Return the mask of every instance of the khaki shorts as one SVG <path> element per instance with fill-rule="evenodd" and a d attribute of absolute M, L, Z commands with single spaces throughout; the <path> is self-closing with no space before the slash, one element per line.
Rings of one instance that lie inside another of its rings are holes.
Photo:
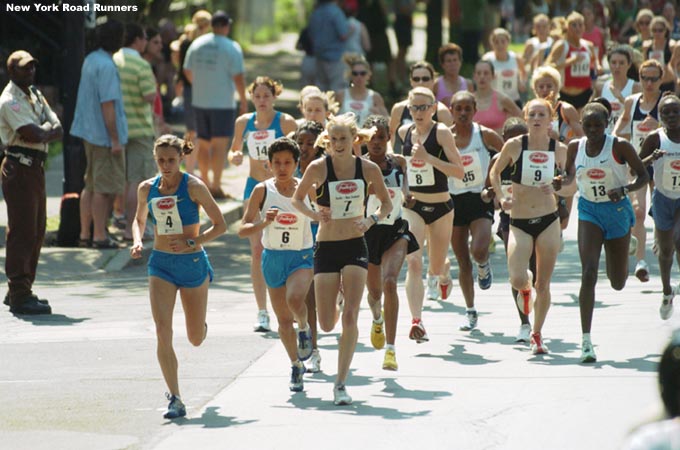
<path fill-rule="evenodd" d="M 158 171 L 153 154 L 154 138 L 150 137 L 142 138 L 129 139 L 125 147 L 126 163 L 126 182 L 136 184 L 142 181 L 150 178 L 156 175 Z"/>
<path fill-rule="evenodd" d="M 112 155 L 110 147 L 98 146 L 83 140 L 85 148 L 86 154 L 85 191 L 104 194 L 116 194 L 124 192 L 125 182 L 125 157 L 124 153 L 117 155 Z"/>

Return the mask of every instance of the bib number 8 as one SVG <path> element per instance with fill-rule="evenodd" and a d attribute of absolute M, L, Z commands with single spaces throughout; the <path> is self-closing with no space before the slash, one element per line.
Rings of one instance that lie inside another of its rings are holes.
<path fill-rule="evenodd" d="M 418 184 L 422 184 L 422 175 L 418 174 L 416 174 L 415 176 L 416 180 L 417 185 Z"/>

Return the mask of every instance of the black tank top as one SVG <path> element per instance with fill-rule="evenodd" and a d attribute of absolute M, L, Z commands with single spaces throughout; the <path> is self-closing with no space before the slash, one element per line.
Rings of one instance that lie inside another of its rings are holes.
<path fill-rule="evenodd" d="M 410 190 L 414 192 L 427 193 L 433 193 L 448 192 L 448 177 L 442 172 L 433 166 L 434 178 L 434 184 L 430 186 L 410 186 Z M 436 136 L 437 126 L 436 121 L 427 138 L 423 144 L 427 152 L 431 155 L 445 162 L 449 161 L 442 147 L 438 144 Z M 407 131 L 404 139 L 403 150 L 404 156 L 410 157 L 412 152 L 413 145 L 411 139 L 411 134 L 416 125 L 412 125 Z"/>
<path fill-rule="evenodd" d="M 523 165 L 523 160 L 524 152 L 529 150 L 528 147 L 528 135 L 523 135 L 521 142 L 522 149 L 520 154 L 518 158 L 513 167 L 514 167 L 511 173 L 511 179 L 513 183 L 521 184 Z M 550 139 L 549 143 L 549 147 L 547 151 L 554 153 L 556 145 L 556 140 Z M 555 167 L 555 172 L 557 171 L 557 167 Z"/>
<path fill-rule="evenodd" d="M 331 156 L 326 155 L 325 160 L 327 168 L 327 175 L 326 179 L 322 185 L 316 189 L 316 194 L 317 196 L 316 203 L 321 206 L 330 207 L 330 199 L 328 189 L 329 182 L 339 181 L 334 171 Z M 356 157 L 355 160 L 355 175 L 352 179 L 360 179 L 364 181 L 364 199 L 367 199 L 368 184 L 364 178 L 361 158 Z"/>
<path fill-rule="evenodd" d="M 398 128 L 406 124 L 412 124 L 413 120 L 407 105 L 405 105 L 402 111 L 400 122 Z M 395 141 L 393 144 L 393 152 L 396 154 L 402 154 L 403 142 L 398 132 L 395 135 Z M 434 122 L 438 121 L 437 112 L 436 110 L 432 118 Z"/>

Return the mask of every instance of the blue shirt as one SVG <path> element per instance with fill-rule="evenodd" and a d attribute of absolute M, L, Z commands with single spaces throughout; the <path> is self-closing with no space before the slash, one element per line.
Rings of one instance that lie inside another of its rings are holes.
<path fill-rule="evenodd" d="M 128 130 L 126 117 L 124 112 L 121 85 L 118 70 L 110 54 L 101 48 L 90 53 L 85 59 L 82 67 L 74 117 L 70 132 L 72 136 L 79 137 L 96 146 L 111 147 L 112 143 L 104 122 L 101 104 L 113 100 L 115 110 L 117 131 L 120 144 L 125 145 L 128 139 Z"/>
<path fill-rule="evenodd" d="M 349 25 L 346 16 L 335 2 L 329 2 L 318 6 L 313 12 L 310 18 L 308 27 L 315 57 L 323 61 L 334 62 L 340 61 L 345 50 L 345 43 L 341 37 L 348 37 L 349 29 Z"/>
<path fill-rule="evenodd" d="M 235 109 L 236 105 L 235 98 L 235 85 L 232 77 L 244 73 L 243 53 L 239 44 L 224 36 L 209 33 L 194 40 L 187 51 L 184 63 L 184 68 L 190 70 L 193 76 L 192 105 L 199 108 L 210 109 Z"/>

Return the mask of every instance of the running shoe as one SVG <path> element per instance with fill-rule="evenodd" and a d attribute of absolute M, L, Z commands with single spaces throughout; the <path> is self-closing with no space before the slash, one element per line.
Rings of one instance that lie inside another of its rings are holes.
<path fill-rule="evenodd" d="M 439 283 L 440 297 L 442 300 L 446 300 L 450 294 L 452 282 L 450 277 L 448 277 L 446 283 Z"/>
<path fill-rule="evenodd" d="M 305 373 L 305 369 L 304 365 L 299 365 L 293 364 L 291 370 L 291 377 L 290 381 L 289 386 L 290 391 L 295 392 L 302 392 L 304 387 L 303 382 L 303 374 Z"/>
<path fill-rule="evenodd" d="M 385 353 L 383 364 L 383 370 L 396 371 L 398 370 L 398 365 L 396 359 L 396 355 L 395 350 L 389 349 Z"/>
<path fill-rule="evenodd" d="M 270 318 L 268 313 L 265 309 L 258 312 L 257 318 L 257 322 L 254 326 L 254 332 L 267 332 L 271 331 L 270 324 Z"/>
<path fill-rule="evenodd" d="M 163 417 L 167 419 L 173 419 L 186 416 L 186 407 L 178 396 L 172 395 L 166 392 L 166 397 L 170 402 L 167 410 Z"/>
<path fill-rule="evenodd" d="M 481 290 L 486 290 L 491 287 L 493 279 L 493 275 L 489 260 L 484 264 L 477 264 L 477 272 L 478 284 Z"/>
<path fill-rule="evenodd" d="M 662 320 L 666 320 L 670 318 L 673 313 L 673 300 L 676 292 L 676 288 L 672 288 L 671 294 L 667 295 L 663 295 L 662 299 L 662 303 L 659 309 L 660 316 Z"/>
<path fill-rule="evenodd" d="M 309 360 L 309 368 L 306 370 L 311 373 L 317 373 L 321 371 L 321 358 L 320 353 L 318 349 L 313 349 L 311 356 Z"/>
<path fill-rule="evenodd" d="M 427 279 L 427 298 L 431 300 L 438 300 L 440 296 L 439 292 L 439 288 L 438 277 L 428 274 Z"/>
<path fill-rule="evenodd" d="M 648 282 L 649 280 L 649 267 L 645 260 L 641 260 L 637 262 L 635 269 L 635 276 L 642 282 Z"/>
<path fill-rule="evenodd" d="M 528 315 L 532 313 L 533 307 L 532 291 L 531 288 L 523 290 L 518 291 L 516 302 L 519 309 L 523 314 Z"/>
<path fill-rule="evenodd" d="M 464 331 L 470 331 L 476 329 L 478 319 L 478 315 L 477 311 L 466 311 L 466 317 L 465 321 L 459 328 L 459 330 Z"/>
<path fill-rule="evenodd" d="M 423 343 L 429 341 L 427 334 L 421 319 L 412 319 L 412 326 L 409 333 L 409 338 L 416 341 L 416 343 Z"/>
<path fill-rule="evenodd" d="M 594 350 L 592 343 L 589 338 L 584 338 L 582 342 L 582 351 L 580 361 L 583 363 L 591 363 L 596 362 L 597 359 Z"/>
<path fill-rule="evenodd" d="M 541 333 L 540 332 L 536 333 L 531 333 L 531 350 L 534 355 L 547 354 L 549 353 L 548 347 L 544 344 Z"/>
<path fill-rule="evenodd" d="M 529 324 L 521 324 L 520 328 L 516 337 L 515 342 L 520 343 L 526 343 L 530 342 L 531 332 L 531 325 Z"/>
<path fill-rule="evenodd" d="M 635 254 L 637 250 L 638 241 L 636 237 L 631 235 L 629 243 L 629 252 L 628 250 L 629 255 L 635 255 Z M 654 251 L 656 247 L 656 243 L 654 243 L 653 249 L 654 253 L 656 256 L 656 251 Z"/>
<path fill-rule="evenodd" d="M 384 321 L 383 314 L 381 311 L 381 316 L 378 323 L 373 319 L 372 324 L 370 336 L 372 345 L 376 349 L 382 349 L 385 344 Z"/>
<path fill-rule="evenodd" d="M 311 357 L 312 353 L 312 347 L 311 332 L 308 325 L 306 329 L 298 330 L 298 342 L 297 355 L 300 361 L 305 361 Z"/>
<path fill-rule="evenodd" d="M 347 392 L 344 384 L 336 384 L 334 387 L 334 404 L 339 406 L 342 405 L 349 405 L 352 403 L 352 399 Z"/>

